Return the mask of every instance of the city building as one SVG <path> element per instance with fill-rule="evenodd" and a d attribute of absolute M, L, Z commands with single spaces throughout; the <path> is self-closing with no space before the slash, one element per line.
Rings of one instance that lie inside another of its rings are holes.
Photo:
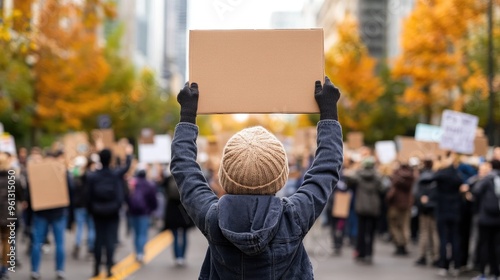
<path fill-rule="evenodd" d="M 123 24 L 125 30 L 122 40 L 124 55 L 130 57 L 138 68 L 148 67 L 156 73 L 160 86 L 172 92 L 177 92 L 182 86 L 186 78 L 186 52 L 187 16 L 187 0 L 150 0 L 146 1 L 130 0 L 118 0 L 118 15 L 117 24 Z"/>
<path fill-rule="evenodd" d="M 325 29 L 325 50 L 329 49 L 337 40 L 336 28 L 348 15 L 352 16 L 359 22 L 359 30 L 361 38 L 367 47 L 371 56 L 381 59 L 392 59 L 400 53 L 400 36 L 404 19 L 406 18 L 413 9 L 415 0 L 325 0 L 318 12 L 317 19 L 317 24 Z"/>

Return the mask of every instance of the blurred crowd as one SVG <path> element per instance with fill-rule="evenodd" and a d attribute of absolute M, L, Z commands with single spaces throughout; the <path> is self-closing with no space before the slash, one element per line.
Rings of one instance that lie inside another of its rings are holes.
<path fill-rule="evenodd" d="M 355 261 L 360 264 L 372 264 L 375 254 L 374 242 L 377 238 L 394 243 L 394 256 L 406 256 L 411 248 L 417 251 L 416 265 L 436 267 L 438 275 L 453 276 L 475 269 L 479 275 L 476 279 L 486 279 L 488 274 L 494 277 L 499 276 L 500 223 L 500 147 L 495 148 L 490 158 L 475 158 L 448 152 L 446 155 L 381 165 L 370 148 L 364 147 L 353 153 L 345 152 L 341 179 L 335 188 L 323 216 L 323 225 L 331 227 L 331 239 L 333 254 L 340 255 L 349 248 L 353 248 Z M 6 153 L 0 153 L 0 179 L 2 183 L 0 209 L 8 208 L 7 191 L 2 190 L 8 179 L 8 170 L 15 170 L 16 177 L 17 223 L 17 244 L 26 243 L 27 253 L 17 252 L 17 266 L 25 265 L 24 258 L 30 258 L 31 279 L 40 279 L 40 257 L 49 247 L 55 247 L 55 271 L 57 279 L 65 279 L 65 242 L 74 242 L 69 258 L 94 260 L 94 275 L 98 275 L 101 262 L 106 264 L 108 276 L 112 276 L 111 268 L 114 264 L 114 249 L 124 241 L 119 239 L 118 229 L 120 223 L 124 223 L 127 233 L 131 235 L 137 263 L 144 263 L 144 248 L 153 228 L 157 232 L 170 229 L 174 237 L 172 248 L 174 266 L 185 266 L 188 241 L 187 231 L 194 225 L 182 206 L 176 184 L 170 173 L 168 164 L 149 164 L 137 162 L 133 157 L 133 148 L 129 145 L 126 150 L 127 157 L 117 158 L 108 148 L 92 152 L 88 157 L 78 156 L 69 162 L 61 150 L 45 151 L 39 148 L 19 149 L 17 157 Z M 70 206 L 33 211 L 30 201 L 28 163 L 49 160 L 59 161 L 65 165 Z M 292 195 L 301 184 L 304 173 L 312 162 L 313 155 L 289 158 L 290 174 L 287 184 L 277 195 L 283 197 Z M 97 194 L 89 189 L 98 185 L 101 190 L 114 184 L 122 190 L 113 196 L 118 204 L 117 215 L 104 215 L 112 209 L 99 209 Z M 219 197 L 224 194 L 217 180 L 217 160 L 204 160 L 200 165 L 213 190 Z M 8 231 L 5 217 L 1 216 L 0 221 L 2 256 L 7 254 Z M 7 259 L 3 259 L 1 274 L 3 279 L 9 279 Z M 68 229 L 75 236 L 70 241 L 63 239 Z M 336 206 L 345 207 L 345 213 L 338 212 Z M 101 251 L 104 247 L 106 253 L 102 262 Z M 108 177 L 117 180 L 106 181 Z M 2 210 L 0 214 L 8 215 Z"/>
<path fill-rule="evenodd" d="M 407 256 L 410 245 L 415 244 L 418 257 L 415 261 L 415 265 L 436 267 L 438 275 L 455 277 L 463 273 L 476 273 L 480 275 L 473 279 L 499 279 L 500 247 L 500 147 L 495 147 L 490 159 L 461 155 L 451 152 L 431 158 L 411 158 L 406 162 L 394 162 L 390 164 L 379 164 L 369 148 L 364 147 L 353 153 L 345 152 L 341 180 L 335 189 L 324 213 L 326 224 L 330 226 L 334 254 L 340 255 L 347 244 L 353 248 L 355 261 L 361 264 L 372 264 L 375 253 L 374 240 L 378 237 L 383 240 L 394 244 L 394 256 Z M 334 210 L 336 202 L 346 206 L 345 214 L 336 214 Z"/>

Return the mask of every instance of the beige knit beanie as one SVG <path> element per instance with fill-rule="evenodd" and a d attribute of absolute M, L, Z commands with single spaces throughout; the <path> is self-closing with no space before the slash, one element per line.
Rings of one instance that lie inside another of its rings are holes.
<path fill-rule="evenodd" d="M 275 136 L 262 127 L 259 126 L 245 129 L 232 136 L 225 146 L 219 171 L 219 180 L 222 187 L 228 194 L 273 195 L 277 192 L 284 186 L 288 178 L 289 169 L 286 153 L 282 144 Z"/>

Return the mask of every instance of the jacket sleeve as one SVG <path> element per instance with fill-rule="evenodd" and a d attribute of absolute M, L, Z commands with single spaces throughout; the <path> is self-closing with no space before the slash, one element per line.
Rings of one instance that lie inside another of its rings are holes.
<path fill-rule="evenodd" d="M 132 155 L 127 155 L 126 158 L 125 165 L 123 166 L 121 166 L 115 169 L 115 173 L 118 177 L 123 178 L 123 176 L 127 173 L 131 166 L 132 159 Z"/>
<path fill-rule="evenodd" d="M 181 122 L 176 127 L 174 137 L 172 143 L 172 149 L 171 172 L 179 189 L 180 199 L 188 214 L 193 220 L 197 227 L 205 234 L 205 217 L 210 207 L 218 201 L 218 198 L 210 188 L 208 183 L 202 172 L 201 168 L 196 161 L 197 155 L 197 150 L 196 141 L 198 134 L 198 127 L 192 123 Z"/>
<path fill-rule="evenodd" d="M 339 175 L 343 161 L 343 147 L 341 126 L 338 121 L 332 120 L 323 120 L 318 123 L 317 128 L 318 132 L 317 139 L 317 148 L 313 164 L 305 174 L 303 183 L 296 193 L 289 198 L 290 201 L 295 209 L 298 216 L 301 227 L 304 234 L 310 229 L 323 210 L 334 187 L 337 183 L 339 179 Z"/>

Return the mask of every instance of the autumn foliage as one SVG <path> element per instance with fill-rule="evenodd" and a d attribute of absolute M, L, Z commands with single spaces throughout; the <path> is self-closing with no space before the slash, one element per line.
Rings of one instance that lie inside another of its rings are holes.
<path fill-rule="evenodd" d="M 362 43 L 358 30 L 358 23 L 350 17 L 346 17 L 348 18 L 338 26 L 338 41 L 331 49 L 326 52 L 325 59 L 325 71 L 335 85 L 341 89 L 342 95 L 339 105 L 339 118 L 345 128 L 355 130 L 360 130 L 368 128 L 370 124 L 370 106 L 380 97 L 383 92 L 384 88 L 379 78 L 376 76 L 375 69 L 377 61 L 373 58 L 369 56 L 366 46 Z"/>
<path fill-rule="evenodd" d="M 400 111 L 404 114 L 422 114 L 429 123 L 433 115 L 438 114 L 445 108 L 462 111 L 472 95 L 477 91 L 486 92 L 486 86 L 484 75 L 477 64 L 467 59 L 467 42 L 471 26 L 478 23 L 484 18 L 486 1 L 468 0 L 418 0 L 415 8 L 405 23 L 401 37 L 402 55 L 395 61 L 393 72 L 396 78 L 407 78 L 409 83 L 401 101 Z"/>

